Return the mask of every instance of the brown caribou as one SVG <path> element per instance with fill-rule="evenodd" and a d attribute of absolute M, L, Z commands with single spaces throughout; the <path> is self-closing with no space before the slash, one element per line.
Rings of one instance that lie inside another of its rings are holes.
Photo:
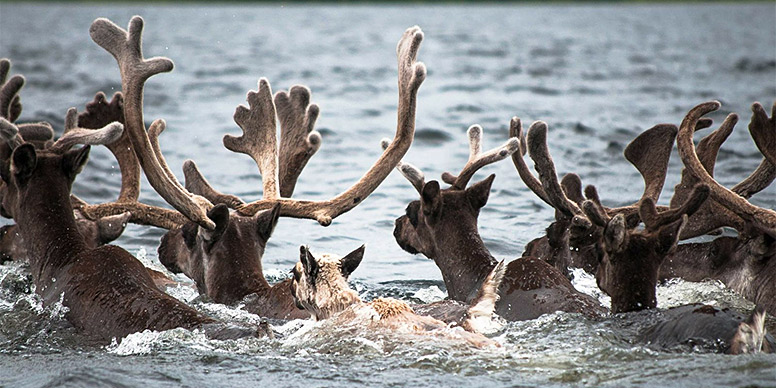
<path fill-rule="evenodd" d="M 413 138 L 417 92 L 426 75 L 425 66 L 415 60 L 424 34 L 416 27 L 407 29 L 397 47 L 399 82 L 398 124 L 394 142 L 361 179 L 344 192 L 329 200 L 315 201 L 291 199 L 296 180 L 307 162 L 320 145 L 320 135 L 313 129 L 319 110 L 317 105 L 310 103 L 310 91 L 302 86 L 294 86 L 287 92 L 278 92 L 273 99 L 269 81 L 260 79 L 257 91 L 248 92 L 248 107 L 238 106 L 234 118 L 245 134 L 239 137 L 226 135 L 223 142 L 228 149 L 249 155 L 255 160 L 262 176 L 264 198 L 247 204 L 235 196 L 221 193 L 212 188 L 190 160 L 185 163 L 186 186 L 181 185 L 169 169 L 160 150 L 157 137 L 166 128 L 163 120 L 155 120 L 146 132 L 142 110 L 142 91 L 144 82 L 153 75 L 172 70 L 172 62 L 166 58 L 144 59 L 139 47 L 143 23 L 141 18 L 133 17 L 127 32 L 105 18 L 96 20 L 90 29 L 93 40 L 116 58 L 121 72 L 127 130 L 132 147 L 151 185 L 176 211 L 142 210 L 136 202 L 121 202 L 81 207 L 86 215 L 97 217 L 130 210 L 133 222 L 145 223 L 169 229 L 159 248 L 160 261 L 174 272 L 182 272 L 195 280 L 200 291 L 217 302 L 234 303 L 253 293 L 245 309 L 270 318 L 301 318 L 309 315 L 296 309 L 289 291 L 289 280 L 271 286 L 264 277 L 261 265 L 263 250 L 280 216 L 313 219 L 326 226 L 335 218 L 358 205 L 377 188 L 409 148 Z M 280 122 L 280 144 L 278 148 L 276 120 Z"/>
<path fill-rule="evenodd" d="M 719 280 L 749 300 L 764 307 L 770 314 L 776 314 L 776 214 L 773 210 L 753 205 L 746 199 L 770 185 L 776 176 L 776 103 L 770 119 L 760 103 L 752 104 L 753 115 L 749 125 L 750 134 L 764 158 L 758 168 L 746 179 L 731 189 L 725 188 L 713 179 L 714 165 L 719 148 L 733 129 L 738 119 L 737 115 L 730 113 L 719 128 L 700 141 L 697 150 L 692 141 L 694 125 L 706 114 L 719 109 L 719 102 L 708 102 L 693 108 L 683 120 L 676 143 L 685 168 L 680 184 L 675 189 L 675 197 L 687 196 L 688 187 L 700 182 L 711 187 L 711 197 L 687 225 L 693 230 L 683 233 L 683 239 L 704 234 L 723 226 L 734 228 L 738 233 L 736 237 L 722 236 L 709 242 L 682 244 L 661 268 L 661 278 L 678 277 L 691 281 L 698 281 L 708 278 Z"/>
<path fill-rule="evenodd" d="M 130 213 L 124 213 L 93 220 L 87 218 L 79 211 L 75 209 L 74 214 L 79 232 L 83 235 L 86 243 L 91 247 L 96 247 L 110 242 L 119 237 L 125 228 Z M 0 117 L 4 118 L 10 123 L 15 123 L 22 110 L 19 93 L 25 84 L 24 76 L 18 75 L 7 78 L 11 65 L 10 61 L 6 59 L 0 59 Z M 17 226 L 12 224 L 0 227 L 0 261 L 5 261 L 26 258 L 26 252 L 24 248 L 23 237 L 19 232 Z M 16 124 L 19 136 L 27 143 L 34 145 L 38 149 L 43 149 L 53 144 L 54 131 L 48 122 Z M 118 117 L 103 117 L 98 120 L 94 119 L 90 122 L 78 123 L 84 128 L 99 129 L 113 122 L 123 123 L 123 111 Z M 101 107 L 96 104 L 96 98 L 80 116 L 94 116 L 101 113 Z M 7 162 L 13 149 L 3 141 L 0 145 L 0 159 Z M 0 188 L 0 197 L 5 189 Z M 72 197 L 76 204 L 79 199 Z"/>
<path fill-rule="evenodd" d="M 234 338 L 267 333 L 265 327 L 258 330 L 226 325 L 200 313 L 158 289 L 145 266 L 123 249 L 112 245 L 90 248 L 78 231 L 69 193 L 74 179 L 87 162 L 91 144 L 112 143 L 122 134 L 123 126 L 119 123 L 113 123 L 100 130 L 87 130 L 75 127 L 76 110 L 70 109 L 66 119 L 66 134 L 48 148 L 39 150 L 19 136 L 17 127 L 4 118 L 0 118 L 3 139 L 13 150 L 8 163 L 4 163 L 0 171 L 5 187 L 2 203 L 3 211 L 16 220 L 29 260 L 34 284 L 45 305 L 61 302 L 67 309 L 66 317 L 79 331 L 98 340 L 106 341 L 144 330 L 165 330 L 179 327 L 204 330 L 214 338 Z M 70 150 L 75 144 L 88 144 L 80 150 Z"/>
<path fill-rule="evenodd" d="M 400 164 L 397 168 L 407 178 L 420 194 L 420 199 L 409 204 L 404 215 L 398 218 L 395 223 L 394 236 L 398 244 L 408 253 L 421 253 L 434 261 L 441 271 L 449 299 L 466 302 L 471 300 L 485 277 L 493 270 L 497 263 L 485 246 L 478 232 L 477 221 L 480 210 L 487 202 L 494 175 L 467 188 L 467 184 L 475 172 L 483 166 L 505 158 L 519 149 L 518 139 L 512 138 L 503 146 L 485 153 L 481 154 L 481 128 L 473 125 L 469 130 L 470 158 L 458 177 L 445 172 L 443 179 L 450 187 L 442 190 L 437 181 L 425 182 L 422 172 L 410 164 Z M 523 257 L 509 263 L 499 290 L 500 298 L 496 306 L 496 312 L 505 319 L 513 321 L 533 319 L 543 314 L 558 311 L 576 312 L 591 315 L 601 315 L 606 311 L 595 299 L 576 290 L 563 274 L 543 260 L 531 257 Z"/>

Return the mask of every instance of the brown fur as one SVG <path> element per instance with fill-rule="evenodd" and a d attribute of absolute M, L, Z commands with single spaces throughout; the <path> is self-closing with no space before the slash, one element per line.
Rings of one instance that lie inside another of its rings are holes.
<path fill-rule="evenodd" d="M 268 318 L 285 319 L 307 318 L 309 314 L 296 309 L 286 281 L 273 285 L 269 284 L 264 276 L 261 261 L 265 246 L 278 219 L 278 207 L 272 210 L 260 212 L 253 216 L 242 216 L 235 212 L 231 213 L 223 205 L 215 207 L 209 214 L 217 226 L 216 232 L 209 233 L 191 221 L 182 227 L 171 230 L 164 236 L 158 250 L 160 262 L 174 273 L 183 273 L 194 281 L 201 294 L 206 295 L 216 303 L 233 304 L 245 299 L 245 310 Z"/>
<path fill-rule="evenodd" d="M 776 340 L 765 331 L 764 324 L 765 313 L 760 307 L 756 308 L 748 318 L 728 309 L 721 309 L 706 305 L 693 304 L 672 308 L 661 313 L 662 321 L 646 330 L 641 335 L 641 340 L 648 342 L 651 346 L 676 350 L 676 347 L 684 345 L 703 345 L 728 354 L 761 353 L 773 353 L 776 349 Z"/>
<path fill-rule="evenodd" d="M 718 280 L 748 300 L 763 307 L 769 314 L 776 314 L 776 280 L 776 241 L 765 234 L 748 237 L 744 236 L 733 237 L 725 236 L 719 237 L 710 242 L 681 244 L 677 247 L 676 251 L 667 257 L 660 268 L 659 279 L 681 278 L 685 280 L 694 282 L 710 279 Z"/>

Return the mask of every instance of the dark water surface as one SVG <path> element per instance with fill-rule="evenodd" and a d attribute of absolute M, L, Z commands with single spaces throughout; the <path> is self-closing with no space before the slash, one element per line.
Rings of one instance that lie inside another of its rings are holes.
<path fill-rule="evenodd" d="M 249 200 L 260 198 L 261 179 L 251 158 L 229 152 L 220 144 L 223 134 L 241 134 L 231 115 L 260 77 L 268 77 L 275 91 L 300 83 L 309 86 L 322 111 L 316 127 L 323 133 L 323 145 L 299 179 L 296 198 L 327 199 L 350 187 L 380 155 L 380 139 L 394 136 L 397 104 L 395 45 L 405 28 L 419 24 L 426 35 L 418 58 L 428 66 L 428 77 L 419 91 L 416 140 L 405 159 L 423 169 L 429 179 L 464 166 L 468 155 L 465 131 L 472 123 L 484 126 L 486 149 L 505 141 L 510 117 L 548 121 L 550 145 L 559 173 L 577 172 L 585 183 L 596 184 L 606 204 L 619 205 L 637 201 L 643 188 L 639 174 L 621 155 L 626 144 L 640 132 L 662 121 L 678 124 L 690 107 L 713 98 L 724 104 L 712 117 L 718 122 L 729 112 L 739 112 L 742 120 L 721 151 L 715 177 L 730 187 L 752 172 L 761 159 L 746 130 L 752 101 L 769 106 L 776 98 L 776 6 L 772 3 L 728 5 L 665 5 L 428 7 L 332 6 L 298 7 L 267 5 L 258 7 L 51 5 L 4 4 L 0 4 L 0 56 L 13 60 L 12 74 L 24 74 L 28 83 L 21 93 L 24 110 L 21 121 L 48 120 L 61 132 L 65 110 L 73 105 L 82 109 L 98 90 L 110 95 L 121 88 L 115 60 L 88 38 L 89 24 L 97 17 L 107 17 L 123 27 L 135 13 L 145 18 L 144 55 L 170 57 L 176 70 L 150 78 L 146 88 L 145 119 L 165 118 L 169 127 L 160 141 L 167 160 L 182 180 L 179 167 L 185 159 L 194 159 L 214 186 Z M 510 324 L 495 337 L 504 346 L 494 350 L 474 351 L 454 344 L 337 333 L 313 335 L 316 325 L 299 321 L 277 327 L 283 339 L 217 342 L 184 330 L 131 335 L 120 344 L 104 347 L 82 343 L 56 308 L 42 308 L 22 264 L 0 266 L 0 386 L 248 386 L 507 386 L 776 386 L 776 355 L 736 356 L 658 352 L 634 343 L 635 333 L 659 313 L 590 320 L 571 314 L 553 314 L 534 321 Z M 430 301 L 443 297 L 441 275 L 430 260 L 403 252 L 392 239 L 393 221 L 418 194 L 395 172 L 362 204 L 324 228 L 309 220 L 281 219 L 263 259 L 265 271 L 276 280 L 285 275 L 297 259 L 298 245 L 307 243 L 314 251 L 344 254 L 366 242 L 368 254 L 352 280 L 366 298 L 383 295 Z M 474 179 L 497 173 L 489 202 L 480 215 L 480 233 L 498 259 L 518 258 L 527 242 L 541 235 L 554 213 L 524 187 L 510 161 L 485 167 Z M 75 182 L 74 193 L 92 203 L 115 199 L 120 184 L 117 165 L 106 149 L 94 149 L 88 166 Z M 746 310 L 753 306 L 716 283 L 669 282 L 658 289 L 661 308 L 699 301 Z M 156 250 L 162 230 L 131 225 L 117 243 L 158 269 Z M 200 309 L 224 319 L 251 321 L 257 319 L 241 310 L 200 301 L 192 290 L 182 286 L 175 295 Z M 661 203 L 667 203 L 679 178 L 681 161 L 674 154 Z M 761 206 L 776 208 L 776 189 L 770 187 L 751 200 Z M 141 200 L 158 205 L 164 204 L 145 181 Z M 594 279 L 579 274 L 576 286 L 595 293 Z"/>

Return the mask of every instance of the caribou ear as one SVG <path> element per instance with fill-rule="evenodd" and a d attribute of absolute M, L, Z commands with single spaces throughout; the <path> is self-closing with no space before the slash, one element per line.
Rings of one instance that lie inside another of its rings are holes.
<path fill-rule="evenodd" d="M 438 181 L 433 180 L 424 184 L 421 193 L 421 208 L 426 216 L 433 216 L 438 215 L 441 208 L 442 199 L 440 191 L 440 187 Z"/>
<path fill-rule="evenodd" d="M 193 222 L 186 222 L 181 228 L 181 234 L 184 240 L 184 242 L 188 250 L 193 250 L 195 246 L 197 233 L 198 233 L 199 225 Z"/>
<path fill-rule="evenodd" d="M 36 167 L 37 161 L 37 156 L 33 144 L 22 144 L 14 150 L 11 158 L 12 160 L 11 171 L 19 183 L 23 183 L 27 181 L 32 174 Z"/>
<path fill-rule="evenodd" d="M 479 209 L 486 205 L 489 197 L 490 191 L 493 181 L 495 177 L 495 174 L 491 174 L 490 176 L 466 189 L 466 195 L 468 199 L 471 204 L 475 209 Z"/>
<path fill-rule="evenodd" d="M 103 217 L 96 221 L 98 230 L 98 238 L 100 244 L 106 244 L 118 238 L 122 234 L 126 227 L 128 221 L 131 215 L 128 211 L 117 215 L 111 216 Z"/>
<path fill-rule="evenodd" d="M 314 284 L 317 277 L 319 271 L 319 267 L 317 262 L 313 255 L 310 252 L 308 247 L 301 245 L 300 248 L 300 260 L 303 266 L 306 275 L 310 283 Z"/>
<path fill-rule="evenodd" d="M 87 145 L 78 150 L 72 150 L 65 153 L 63 160 L 63 168 L 68 177 L 74 179 L 77 174 L 81 172 L 87 163 L 91 147 Z"/>
<path fill-rule="evenodd" d="M 362 260 L 365 249 L 365 245 L 363 245 L 350 253 L 341 259 L 340 266 L 342 275 L 346 278 L 356 269 Z"/>
<path fill-rule="evenodd" d="M 604 232 L 604 240 L 606 249 L 612 253 L 619 252 L 625 248 L 626 227 L 625 222 L 625 218 L 622 214 L 618 214 L 609 221 L 606 226 Z"/>
<path fill-rule="evenodd" d="M 256 222 L 260 239 L 265 242 L 270 238 L 278 221 L 281 205 L 278 203 L 271 209 L 256 213 L 254 217 L 254 222 Z"/>
<path fill-rule="evenodd" d="M 230 216 L 228 207 L 224 204 L 218 204 L 208 211 L 207 215 L 216 225 L 215 229 L 211 231 L 201 228 L 200 231 L 203 237 L 211 246 L 222 237 L 229 223 Z"/>
<path fill-rule="evenodd" d="M 661 228 L 658 233 L 658 238 L 656 250 L 662 254 L 668 254 L 678 243 L 681 232 L 689 217 L 685 214 L 682 218 L 672 223 Z"/>
<path fill-rule="evenodd" d="M 10 163 L 2 160 L 0 160 L 0 178 L 1 176 L 3 183 L 4 181 L 7 185 L 10 181 L 10 167 L 11 169 Z"/>

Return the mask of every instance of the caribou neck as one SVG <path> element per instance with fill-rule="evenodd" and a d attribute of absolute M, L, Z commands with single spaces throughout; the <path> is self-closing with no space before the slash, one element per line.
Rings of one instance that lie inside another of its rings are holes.
<path fill-rule="evenodd" d="M 81 252 L 87 248 L 83 238 L 77 228 L 69 198 L 69 192 L 52 188 L 48 190 L 35 190 L 22 201 L 16 220 L 23 235 L 28 237 L 24 240 L 33 272 L 36 282 L 43 281 L 47 282 L 57 274 L 52 271 L 64 268 Z"/>
<path fill-rule="evenodd" d="M 457 234 L 454 238 L 448 239 L 442 244 L 438 244 L 438 253 L 433 259 L 442 272 L 442 276 L 450 298 L 455 300 L 466 301 L 472 297 L 482 282 L 498 263 L 490 253 L 477 233 L 465 232 Z"/>

